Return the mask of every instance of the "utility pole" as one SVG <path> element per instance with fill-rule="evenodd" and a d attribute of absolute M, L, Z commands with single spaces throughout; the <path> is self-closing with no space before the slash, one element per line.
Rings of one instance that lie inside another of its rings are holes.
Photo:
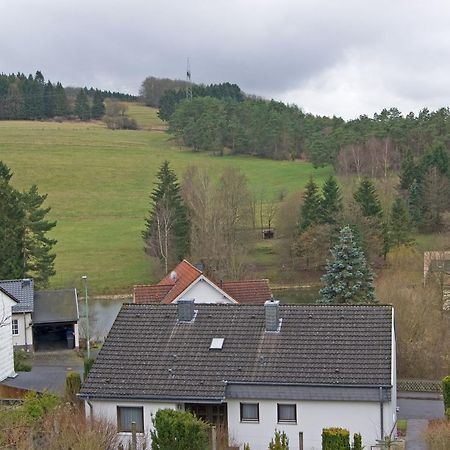
<path fill-rule="evenodd" d="M 88 296 L 87 275 L 84 275 L 80 278 L 82 278 L 84 286 L 85 294 L 85 312 L 86 324 L 85 322 L 86 329 L 86 333 L 87 353 L 87 359 L 90 359 L 90 337 L 89 316 L 89 309 Z"/>
<path fill-rule="evenodd" d="M 186 81 L 186 99 L 188 100 L 192 100 L 192 87 L 191 76 L 190 61 L 188 56 L 187 61 Z"/>

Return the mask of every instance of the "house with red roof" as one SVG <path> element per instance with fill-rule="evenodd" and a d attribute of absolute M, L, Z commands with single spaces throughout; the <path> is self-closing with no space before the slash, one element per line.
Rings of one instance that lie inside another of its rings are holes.
<path fill-rule="evenodd" d="M 264 304 L 264 302 L 272 298 L 272 293 L 267 279 L 228 281 L 221 281 L 217 283 L 208 278 L 201 270 L 190 263 L 186 260 L 183 260 L 168 274 L 158 284 L 152 285 L 140 285 L 134 287 L 133 299 L 134 303 L 141 304 L 168 304 L 175 303 L 180 299 L 192 299 L 197 303 L 229 303 L 252 304 Z"/>

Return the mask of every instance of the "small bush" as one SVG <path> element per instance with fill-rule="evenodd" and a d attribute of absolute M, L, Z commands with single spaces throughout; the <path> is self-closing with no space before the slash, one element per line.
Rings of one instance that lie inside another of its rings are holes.
<path fill-rule="evenodd" d="M 188 412 L 168 409 L 162 409 L 157 411 L 153 419 L 154 430 L 151 432 L 152 450 L 183 450 L 187 449 L 194 450 L 207 450 L 209 442 L 209 426 L 204 422 Z"/>
<path fill-rule="evenodd" d="M 362 438 L 360 433 L 355 433 L 353 436 L 353 446 L 352 450 L 361 450 L 363 449 L 362 442 Z"/>
<path fill-rule="evenodd" d="M 341 428 L 325 428 L 322 432 L 322 450 L 350 450 L 350 434 L 348 430 Z"/>
<path fill-rule="evenodd" d="M 95 361 L 93 358 L 86 358 L 84 361 L 84 370 L 83 379 L 86 380 L 89 373 Z"/>
<path fill-rule="evenodd" d="M 81 388 L 81 378 L 79 373 L 74 371 L 66 373 L 65 388 L 65 398 L 70 402 L 74 403 L 78 402 L 77 394 L 78 394 Z"/>
<path fill-rule="evenodd" d="M 269 444 L 269 450 L 289 450 L 289 440 L 285 432 L 281 432 L 277 430 L 275 430 L 275 434 L 270 443 Z"/>
<path fill-rule="evenodd" d="M 425 434 L 425 439 L 429 450 L 448 450 L 450 441 L 450 420 L 444 420 L 440 421 L 434 421 L 430 423 L 427 430 Z"/>
<path fill-rule="evenodd" d="M 30 372 L 32 369 L 31 359 L 30 355 L 23 350 L 19 350 L 19 351 L 14 352 L 14 370 L 17 372 Z"/>
<path fill-rule="evenodd" d="M 105 117 L 104 121 L 105 121 L 108 129 L 117 130 L 122 129 L 133 130 L 137 130 L 138 126 L 136 120 L 127 116 L 119 116 L 115 117 Z"/>
<path fill-rule="evenodd" d="M 44 415 L 48 413 L 57 407 L 60 403 L 59 397 L 55 395 L 48 392 L 44 392 L 41 396 L 34 391 L 30 391 L 25 395 L 23 403 L 20 408 L 23 413 L 24 419 L 29 423 L 42 419 Z"/>
<path fill-rule="evenodd" d="M 251 446 L 247 443 L 245 443 L 244 446 L 243 450 L 251 450 L 250 447 Z"/>
<path fill-rule="evenodd" d="M 450 408 L 450 376 L 447 376 L 442 379 L 442 388 L 444 404 L 444 410 L 447 412 Z"/>

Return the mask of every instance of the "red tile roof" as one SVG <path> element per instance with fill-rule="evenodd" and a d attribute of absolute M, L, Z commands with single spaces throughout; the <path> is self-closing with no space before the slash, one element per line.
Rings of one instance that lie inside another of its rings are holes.
<path fill-rule="evenodd" d="M 202 275 L 202 272 L 187 261 L 183 260 L 168 274 L 156 285 L 143 285 L 134 287 L 134 303 L 143 304 L 148 304 L 161 303 L 170 304 L 196 280 Z M 212 284 L 221 289 L 232 298 L 239 303 L 246 304 L 261 304 L 268 300 L 273 296 L 267 279 L 261 279 L 259 280 L 225 281 L 226 282 L 215 283 L 210 280 Z M 176 280 L 174 281 L 171 276 L 172 272 L 176 272 Z"/>
<path fill-rule="evenodd" d="M 173 285 L 140 285 L 134 287 L 134 303 L 143 304 L 153 304 L 162 303 L 164 298 L 173 287 Z"/>
<path fill-rule="evenodd" d="M 218 284 L 219 287 L 231 297 L 239 303 L 244 304 L 262 304 L 273 296 L 267 279 L 260 279 L 258 280 L 226 281 Z"/>
<path fill-rule="evenodd" d="M 184 259 L 156 285 L 151 285 L 135 286 L 134 291 L 134 302 L 143 304 L 148 303 L 163 303 L 170 304 L 198 278 L 203 273 Z M 174 281 L 171 277 L 172 272 L 176 272 L 176 280 Z"/>

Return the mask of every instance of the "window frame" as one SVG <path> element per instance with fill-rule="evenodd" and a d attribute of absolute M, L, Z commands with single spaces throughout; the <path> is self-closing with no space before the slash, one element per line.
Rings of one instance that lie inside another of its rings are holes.
<path fill-rule="evenodd" d="M 259 404 L 259 402 L 240 402 L 240 422 L 243 423 L 259 423 L 260 419 Z M 245 405 L 256 405 L 257 414 L 257 418 L 244 418 L 243 415 L 243 410 Z"/>
<path fill-rule="evenodd" d="M 136 432 L 142 434 L 143 434 L 145 429 L 144 416 L 144 410 L 143 406 L 125 406 L 117 405 L 116 407 L 117 429 L 118 433 L 131 433 L 131 423 L 128 431 L 128 429 L 122 429 L 121 424 L 122 413 L 122 409 L 131 409 L 140 410 L 141 415 L 142 419 L 142 429 L 139 428 L 137 423 L 136 426 Z"/>
<path fill-rule="evenodd" d="M 297 409 L 297 404 L 295 403 L 277 403 L 277 423 L 290 424 L 297 424 L 298 422 Z M 294 409 L 295 415 L 294 413 L 295 419 L 287 419 L 289 420 L 284 419 L 280 419 L 280 407 L 293 407 Z"/>
<path fill-rule="evenodd" d="M 12 329 L 12 335 L 14 336 L 18 336 L 19 334 L 19 323 L 18 319 L 12 319 L 11 323 Z"/>

